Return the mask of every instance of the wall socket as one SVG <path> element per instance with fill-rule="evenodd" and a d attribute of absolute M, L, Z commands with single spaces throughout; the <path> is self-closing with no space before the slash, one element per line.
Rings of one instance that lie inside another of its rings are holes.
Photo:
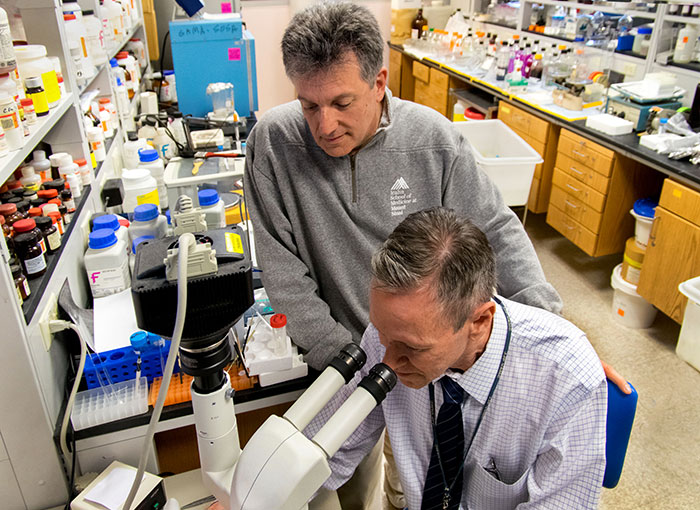
<path fill-rule="evenodd" d="M 623 66 L 623 74 L 627 76 L 634 76 L 636 72 L 637 68 L 637 65 L 633 63 L 625 63 Z"/>
<path fill-rule="evenodd" d="M 39 321 L 39 326 L 40 330 L 46 350 L 49 351 L 52 343 L 52 334 L 50 330 L 49 323 L 50 321 L 58 319 L 58 303 L 56 293 L 51 293 L 48 298 L 46 305 L 41 314 Z"/>

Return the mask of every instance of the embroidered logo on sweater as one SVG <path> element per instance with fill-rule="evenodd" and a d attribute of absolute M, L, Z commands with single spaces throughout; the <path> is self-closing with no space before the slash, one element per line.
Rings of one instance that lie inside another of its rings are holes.
<path fill-rule="evenodd" d="M 413 198 L 413 193 L 410 192 L 410 188 L 409 186 L 403 177 L 399 177 L 393 185 L 390 192 L 391 214 L 393 216 L 397 216 L 404 215 L 408 204 L 417 202 L 417 198 Z"/>

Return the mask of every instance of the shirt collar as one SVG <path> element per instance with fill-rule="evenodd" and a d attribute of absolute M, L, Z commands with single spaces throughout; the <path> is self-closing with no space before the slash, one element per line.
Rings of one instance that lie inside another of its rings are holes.
<path fill-rule="evenodd" d="M 491 388 L 499 369 L 507 333 L 507 321 L 502 307 L 497 304 L 493 320 L 493 325 L 491 334 L 485 350 L 476 362 L 466 371 L 462 373 L 448 369 L 446 375 L 455 381 L 472 397 L 476 399 L 481 405 L 485 404 Z"/>

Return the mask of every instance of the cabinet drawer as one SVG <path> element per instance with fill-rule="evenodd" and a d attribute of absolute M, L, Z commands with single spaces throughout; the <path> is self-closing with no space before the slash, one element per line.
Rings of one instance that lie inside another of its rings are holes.
<path fill-rule="evenodd" d="M 413 61 L 412 68 L 412 73 L 414 77 L 423 82 L 427 84 L 430 80 L 430 68 L 427 66 L 417 61 Z"/>
<path fill-rule="evenodd" d="M 390 60 L 389 58 L 390 67 L 394 66 L 399 67 L 401 66 L 402 56 L 401 52 L 398 51 L 393 49 L 390 49 Z"/>
<path fill-rule="evenodd" d="M 588 167 L 577 162 L 562 153 L 558 153 L 556 163 L 556 167 L 599 192 L 607 195 L 609 184 L 609 178 L 593 170 Z"/>
<path fill-rule="evenodd" d="M 579 223 L 572 219 L 565 213 L 550 203 L 550 207 L 548 209 L 546 221 L 550 225 L 590 256 L 594 256 L 598 237 L 597 235 L 589 231 Z"/>
<path fill-rule="evenodd" d="M 438 88 L 445 91 L 447 93 L 449 86 L 449 76 L 445 73 L 435 68 L 430 68 L 430 85 Z"/>
<path fill-rule="evenodd" d="M 531 118 L 529 124 L 529 133 L 531 137 L 543 143 L 547 141 L 548 132 L 550 125 L 547 121 L 530 114 L 528 114 Z"/>
<path fill-rule="evenodd" d="M 512 123 L 512 112 L 514 107 L 504 101 L 499 101 L 498 111 L 497 118 L 502 121 L 510 127 L 513 128 Z"/>
<path fill-rule="evenodd" d="M 606 196 L 596 191 L 574 178 L 568 175 L 558 168 L 555 168 L 553 173 L 552 182 L 555 186 L 558 186 L 573 197 L 590 206 L 595 210 L 599 212 L 603 212 Z"/>
<path fill-rule="evenodd" d="M 446 114 L 447 102 L 447 93 L 421 81 L 415 81 L 414 100 L 416 102 L 432 108 L 444 115 Z"/>
<path fill-rule="evenodd" d="M 598 234 L 600 227 L 602 218 L 602 214 L 596 211 L 586 204 L 571 196 L 562 189 L 557 186 L 553 186 L 551 190 L 550 199 L 550 205 L 554 206 L 571 218 L 581 224 L 593 233 Z"/>
<path fill-rule="evenodd" d="M 524 135 L 519 133 L 519 134 L 527 144 L 531 147 L 543 158 L 545 157 L 545 143 L 541 141 L 536 139 L 529 135 Z"/>
<path fill-rule="evenodd" d="M 562 135 L 559 140 L 558 151 L 571 158 L 577 162 L 583 164 L 609 178 L 612 171 L 614 155 L 613 152 L 568 131 L 562 129 Z M 599 149 L 606 152 L 601 152 Z M 572 138 L 574 135 L 576 139 Z"/>
<path fill-rule="evenodd" d="M 661 195 L 659 205 L 676 214 L 682 218 L 695 224 L 700 226 L 700 192 L 694 190 L 670 179 L 665 179 Z"/>

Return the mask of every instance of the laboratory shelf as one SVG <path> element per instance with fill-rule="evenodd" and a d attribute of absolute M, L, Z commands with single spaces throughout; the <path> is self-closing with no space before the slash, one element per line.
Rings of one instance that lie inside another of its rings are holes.
<path fill-rule="evenodd" d="M 12 151 L 8 154 L 0 158 L 0 183 L 5 182 L 9 177 L 25 160 L 30 153 L 34 150 L 37 145 L 65 114 L 72 105 L 73 101 L 73 97 L 72 93 L 66 93 L 60 100 L 58 105 L 50 110 L 47 116 L 38 119 L 36 124 L 29 126 L 30 135 L 24 138 L 24 144 L 20 149 Z"/>
<path fill-rule="evenodd" d="M 22 309 L 26 323 L 30 323 L 45 290 L 48 285 L 57 266 L 58 262 L 76 227 L 77 221 L 71 221 L 67 226 L 61 238 L 61 247 L 53 254 L 45 253 L 47 268 L 45 274 L 38 278 L 27 281 L 31 292 L 29 297 L 23 302 Z M 73 219 L 77 219 L 85 204 L 88 200 L 91 190 L 91 186 L 84 186 L 81 196 L 76 201 L 76 210 L 72 217 Z M 116 137 L 113 137 L 105 141 L 105 150 L 108 152 Z M 95 178 L 101 167 L 103 162 L 97 164 L 95 171 Z"/>
<path fill-rule="evenodd" d="M 107 52 L 107 63 L 111 58 L 115 58 L 117 54 L 121 51 L 126 44 L 136 33 L 140 29 L 142 25 L 141 21 L 137 22 L 134 25 L 123 39 L 113 48 Z"/>
<path fill-rule="evenodd" d="M 593 4 L 583 4 L 578 2 L 572 1 L 542 0 L 533 0 L 526 3 L 550 6 L 563 7 L 568 10 L 572 8 L 584 11 L 594 12 L 598 11 L 606 13 L 621 14 L 629 14 L 630 16 L 654 19 L 657 13 L 647 10 L 648 3 L 636 2 L 597 2 Z M 638 7 L 641 9 L 634 9 Z"/>
<path fill-rule="evenodd" d="M 670 23 L 691 24 L 700 25 L 700 17 L 688 17 L 676 15 L 666 15 L 662 18 L 664 22 Z"/>
<path fill-rule="evenodd" d="M 79 95 L 81 95 L 93 84 L 100 74 L 100 73 L 106 69 L 106 64 L 101 64 L 96 67 L 96 71 L 92 77 L 88 79 L 88 81 L 81 87 L 79 87 Z"/>
<path fill-rule="evenodd" d="M 511 30 L 517 30 L 517 26 L 510 24 L 500 22 L 488 21 L 476 21 L 476 23 L 481 23 L 485 25 L 490 25 L 495 27 L 508 29 Z"/>
<path fill-rule="evenodd" d="M 553 35 L 548 35 L 536 32 L 529 30 L 525 29 L 521 32 L 528 34 L 538 37 L 542 39 L 549 39 L 553 41 L 553 42 L 560 41 L 568 45 L 572 45 L 576 42 L 572 40 L 565 37 Z M 615 50 L 615 54 L 630 57 L 641 60 L 645 60 L 646 56 L 629 51 Z M 590 47 L 585 46 L 587 50 L 604 51 L 600 48 Z"/>
<path fill-rule="evenodd" d="M 674 63 L 673 61 L 669 61 L 668 66 L 670 66 L 696 72 L 700 72 L 700 63 L 696 62 L 684 63 Z"/>

